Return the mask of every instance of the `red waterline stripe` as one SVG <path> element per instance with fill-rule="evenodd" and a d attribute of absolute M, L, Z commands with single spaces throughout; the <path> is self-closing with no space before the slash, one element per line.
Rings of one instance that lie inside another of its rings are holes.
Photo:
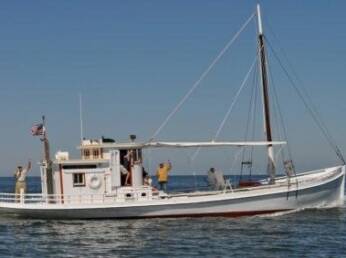
<path fill-rule="evenodd" d="M 172 218 L 193 217 L 236 217 L 251 216 L 264 214 L 268 214 L 280 212 L 290 211 L 292 209 L 279 209 L 277 210 L 267 210 L 249 211 L 229 212 L 214 213 L 210 213 L 190 214 L 185 214 L 169 215 L 145 216 L 135 217 L 138 218 Z"/>

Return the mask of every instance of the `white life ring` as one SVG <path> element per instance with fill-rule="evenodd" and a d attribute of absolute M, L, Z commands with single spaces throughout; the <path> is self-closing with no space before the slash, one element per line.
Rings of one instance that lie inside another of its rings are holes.
<path fill-rule="evenodd" d="M 99 189 L 102 183 L 102 182 L 99 176 L 95 175 L 91 176 L 91 177 L 89 181 L 89 184 L 88 184 L 91 189 Z"/>

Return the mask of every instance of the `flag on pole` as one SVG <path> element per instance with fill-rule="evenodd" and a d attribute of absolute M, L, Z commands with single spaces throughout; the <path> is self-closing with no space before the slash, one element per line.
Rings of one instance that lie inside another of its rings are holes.
<path fill-rule="evenodd" d="M 31 128 L 31 132 L 33 136 L 37 136 L 44 135 L 45 129 L 42 123 L 41 124 L 37 124 L 35 125 Z"/>

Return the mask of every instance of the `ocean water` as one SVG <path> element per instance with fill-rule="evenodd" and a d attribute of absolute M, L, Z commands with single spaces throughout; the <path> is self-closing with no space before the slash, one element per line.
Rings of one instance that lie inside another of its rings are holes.
<path fill-rule="evenodd" d="M 117 220 L 95 220 L 53 221 L 22 219 L 18 219 L 0 215 L 0 257 L 346 257 L 346 206 L 340 208 L 308 210 L 281 214 L 238 218 L 189 218 L 167 219 Z M 196 177 L 177 176 L 171 177 L 170 189 L 177 190 L 195 185 L 203 187 L 206 183 L 203 176 Z M 0 178 L 0 192 L 13 191 L 13 178 Z M 39 178 L 29 178 L 28 187 L 29 192 L 40 192 L 40 183 Z"/>

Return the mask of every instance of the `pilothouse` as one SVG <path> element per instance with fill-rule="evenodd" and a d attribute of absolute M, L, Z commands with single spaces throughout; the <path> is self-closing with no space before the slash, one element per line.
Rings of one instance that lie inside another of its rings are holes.
<path fill-rule="evenodd" d="M 132 136 L 132 141 L 124 144 L 116 143 L 112 140 L 103 138 L 99 139 L 84 139 L 79 147 L 81 154 L 81 159 L 69 159 L 69 153 L 58 151 L 52 166 L 53 176 L 53 194 L 59 195 L 62 203 L 70 201 L 63 196 L 103 196 L 105 197 L 116 196 L 120 198 L 121 193 L 123 199 L 132 198 L 134 194 L 147 198 L 152 194 L 151 187 L 145 184 L 143 175 L 145 171 L 143 167 L 142 158 L 142 145 L 135 143 Z M 42 180 L 42 186 L 43 192 L 47 192 L 47 184 L 45 180 Z M 45 167 L 42 167 L 42 177 L 45 178 Z M 95 198 L 94 202 L 98 202 Z"/>

